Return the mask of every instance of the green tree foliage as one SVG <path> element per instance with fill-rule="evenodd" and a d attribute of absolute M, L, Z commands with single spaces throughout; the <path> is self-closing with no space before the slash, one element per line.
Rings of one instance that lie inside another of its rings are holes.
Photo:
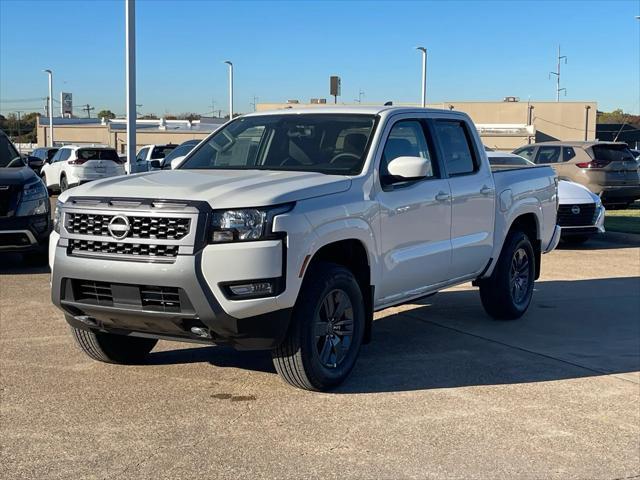
<path fill-rule="evenodd" d="M 102 111 L 98 112 L 97 117 L 100 118 L 112 119 L 116 118 L 116 115 L 110 110 L 100 110 Z"/>
<path fill-rule="evenodd" d="M 39 113 L 35 112 L 29 112 L 31 113 L 21 114 L 19 123 L 18 121 L 18 117 L 16 113 L 9 113 L 6 117 L 1 115 L 0 116 L 0 129 L 4 131 L 14 142 L 23 143 L 33 143 L 37 142 L 37 135 L 36 126 Z M 19 131 L 21 135 L 17 135 Z"/>
<path fill-rule="evenodd" d="M 640 115 L 635 115 L 624 113 L 622 109 L 617 109 L 610 112 L 605 112 L 597 111 L 597 123 L 602 124 L 622 124 L 626 123 L 640 128 Z"/>

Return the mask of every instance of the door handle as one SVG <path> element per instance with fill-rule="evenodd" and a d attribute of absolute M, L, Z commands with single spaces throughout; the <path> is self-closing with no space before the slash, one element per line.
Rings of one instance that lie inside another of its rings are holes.
<path fill-rule="evenodd" d="M 488 186 L 485 185 L 481 188 L 480 193 L 483 195 L 487 196 L 493 192 L 494 190 L 494 189 Z"/>
<path fill-rule="evenodd" d="M 442 191 L 441 191 L 435 196 L 435 200 L 439 202 L 445 202 L 449 200 L 451 198 L 450 197 L 449 193 Z"/>

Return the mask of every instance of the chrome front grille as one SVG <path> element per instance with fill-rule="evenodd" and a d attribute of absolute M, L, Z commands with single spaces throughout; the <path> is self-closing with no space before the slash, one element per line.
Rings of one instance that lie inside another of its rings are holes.
<path fill-rule="evenodd" d="M 177 256 L 179 247 L 174 245 L 127 243 L 84 240 L 72 239 L 69 244 L 69 252 L 71 255 L 78 254 L 90 254 L 94 253 L 112 255 L 127 255 L 135 257 L 166 258 L 174 258 Z"/>
<path fill-rule="evenodd" d="M 128 219 L 130 223 L 130 231 L 127 237 L 131 238 L 148 239 L 179 240 L 185 237 L 189 233 L 191 218 L 169 217 L 141 216 L 130 216 Z M 108 228 L 109 224 L 115 215 L 110 215 L 83 213 L 68 213 L 66 219 L 66 227 L 69 232 L 81 235 L 102 236 L 110 236 Z"/>

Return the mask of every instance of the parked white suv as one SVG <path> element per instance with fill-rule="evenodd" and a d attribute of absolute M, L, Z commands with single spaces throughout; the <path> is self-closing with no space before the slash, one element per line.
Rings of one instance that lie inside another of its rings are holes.
<path fill-rule="evenodd" d="M 524 314 L 531 300 L 533 284 L 540 274 L 540 256 L 556 247 L 561 229 L 556 226 L 557 179 L 549 166 L 493 172 L 471 119 L 462 112 L 390 107 L 335 107 L 258 113 L 236 118 L 201 142 L 175 170 L 164 170 L 85 185 L 59 196 L 50 248 L 53 302 L 63 311 L 80 348 L 90 357 L 109 363 L 142 362 L 159 338 L 210 343 L 226 343 L 240 349 L 271 349 L 276 370 L 290 385 L 313 390 L 325 390 L 341 383 L 353 368 L 362 344 L 369 341 L 374 311 L 415 300 L 461 282 L 475 281 L 486 311 L 495 318 L 514 319 Z"/>
<path fill-rule="evenodd" d="M 71 187 L 95 180 L 125 174 L 124 166 L 115 149 L 106 147 L 65 146 L 60 148 L 51 160 L 46 161 L 41 170 L 41 176 L 50 190 L 57 190 L 64 191 Z"/>

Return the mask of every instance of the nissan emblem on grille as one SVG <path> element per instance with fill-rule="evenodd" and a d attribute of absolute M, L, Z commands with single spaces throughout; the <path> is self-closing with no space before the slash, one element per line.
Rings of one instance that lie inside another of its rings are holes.
<path fill-rule="evenodd" d="M 571 212 L 575 215 L 576 215 L 580 214 L 581 210 L 579 206 L 578 205 L 574 205 L 573 207 L 572 205 Z"/>
<path fill-rule="evenodd" d="M 119 240 L 124 239 L 129 234 L 130 228 L 130 224 L 129 220 L 126 216 L 122 215 L 115 215 L 111 220 L 108 225 L 108 232 L 114 239 Z"/>

